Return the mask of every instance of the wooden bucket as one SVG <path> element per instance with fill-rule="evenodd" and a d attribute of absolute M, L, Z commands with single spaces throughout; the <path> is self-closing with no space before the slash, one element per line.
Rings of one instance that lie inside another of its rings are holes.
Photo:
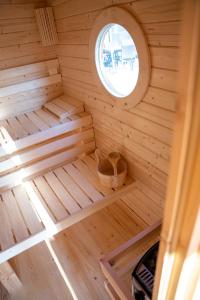
<path fill-rule="evenodd" d="M 100 150 L 96 148 L 95 154 L 97 162 L 97 173 L 99 178 L 102 185 L 107 187 L 110 188 L 117 188 L 121 186 L 125 183 L 125 181 L 127 174 L 127 163 L 121 156 L 119 152 L 110 152 L 107 159 L 103 159 L 101 156 Z"/>

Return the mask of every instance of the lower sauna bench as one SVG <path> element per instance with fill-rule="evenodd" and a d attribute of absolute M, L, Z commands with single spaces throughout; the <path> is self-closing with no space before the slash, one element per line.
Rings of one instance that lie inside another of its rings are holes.
<path fill-rule="evenodd" d="M 44 240 L 86 217 L 114 201 L 116 197 L 125 193 L 134 188 L 136 183 L 129 178 L 121 189 L 117 190 L 106 188 L 100 185 L 96 172 L 96 163 L 93 154 L 76 159 L 72 162 L 56 168 L 32 179 L 25 181 L 21 184 L 4 191 L 0 195 L 0 217 L 1 221 L 0 232 L 0 245 L 1 249 L 0 256 L 0 263 L 4 262 Z"/>

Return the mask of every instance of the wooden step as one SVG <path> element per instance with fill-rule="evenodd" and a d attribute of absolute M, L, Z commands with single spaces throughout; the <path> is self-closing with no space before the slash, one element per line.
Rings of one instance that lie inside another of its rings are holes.
<path fill-rule="evenodd" d="M 48 120 L 44 120 L 44 115 L 42 118 L 41 114 L 45 111 L 39 110 L 37 111 L 31 113 L 33 114 L 27 113 L 16 117 L 16 121 L 20 123 L 27 135 L 20 135 L 19 138 L 16 138 L 15 128 L 11 127 L 11 125 L 8 120 L 0 121 L 0 161 L 7 159 L 14 155 L 18 154 L 24 151 L 28 148 L 34 147 L 39 144 L 47 142 L 48 140 L 55 139 L 64 134 L 69 133 L 73 131 L 80 130 L 92 126 L 92 119 L 90 114 L 86 113 L 80 113 L 75 120 L 66 119 L 64 123 L 59 123 L 59 121 L 51 117 L 51 115 L 47 114 Z M 25 123 L 24 118 L 26 121 Z"/>
<path fill-rule="evenodd" d="M 95 150 L 95 145 L 94 141 L 92 141 L 85 144 L 76 145 L 67 149 L 62 150 L 62 152 L 57 153 L 59 154 L 54 154 L 48 157 L 38 161 L 34 162 L 32 162 L 27 166 L 23 168 L 23 167 L 17 170 L 0 177 L 0 192 L 1 192 L 8 189 L 9 188 L 16 186 L 20 184 L 26 180 L 34 177 L 38 175 L 38 174 L 42 174 L 46 171 L 52 169 L 52 168 L 61 164 L 68 161 L 71 161 L 77 157 L 82 154 L 86 154 L 90 153 Z"/>
<path fill-rule="evenodd" d="M 0 133 L 1 133 L 0 162 L 0 192 L 11 187 L 15 186 L 28 178 L 31 178 L 46 171 L 46 170 L 67 161 L 74 159 L 80 154 L 93 152 L 95 148 L 94 137 L 94 132 L 92 126 L 92 119 L 90 114 L 84 112 L 70 117 L 61 122 L 49 112 L 48 112 L 41 109 L 36 111 L 30 112 L 1 122 Z"/>
<path fill-rule="evenodd" d="M 73 104 L 69 103 L 69 100 L 66 98 L 68 97 L 64 95 L 44 104 L 43 107 L 59 118 L 61 120 L 63 120 L 68 117 L 72 115 L 80 113 L 84 111 L 84 108 L 82 103 L 80 101 L 77 105 L 75 101 L 74 100 Z"/>
<path fill-rule="evenodd" d="M 103 187 L 99 181 L 95 169 L 96 164 L 93 155 L 81 157 L 69 163 L 62 163 L 58 168 L 51 168 L 52 162 L 60 157 L 53 157 L 45 162 L 51 170 L 44 174 L 27 181 L 0 194 L 0 217 L 1 221 L 0 232 L 0 263 L 1 263 L 13 257 L 66 228 L 76 223 L 116 200 L 123 194 L 135 187 L 129 178 L 124 187 L 119 190 L 115 190 Z M 90 150 L 91 145 L 87 144 L 87 149 Z M 25 169 L 26 173 L 30 171 Z"/>
<path fill-rule="evenodd" d="M 27 150 L 26 152 L 16 155 L 13 155 L 9 158 L 5 160 L 0 162 L 0 176 L 2 176 L 8 173 L 10 173 L 16 170 L 31 164 L 42 159 L 50 156 L 53 154 L 57 153 L 66 149 L 66 150 L 73 147 L 73 146 L 77 146 L 80 142 L 83 142 L 94 141 L 94 133 L 93 128 L 91 128 L 86 130 L 79 133 L 75 133 L 67 136 L 66 135 L 57 139 L 49 142 L 42 145 L 39 145 L 31 150 Z"/>

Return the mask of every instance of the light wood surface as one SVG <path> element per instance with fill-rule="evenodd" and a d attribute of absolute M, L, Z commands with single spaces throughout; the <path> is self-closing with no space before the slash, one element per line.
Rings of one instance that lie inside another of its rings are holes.
<path fill-rule="evenodd" d="M 61 300 L 65 299 L 70 300 L 74 300 L 70 292 L 66 286 L 64 281 L 45 243 L 40 243 L 40 244 L 23 253 L 12 260 L 12 264 L 19 275 L 23 284 L 23 288 L 17 291 L 12 295 L 9 296 L 9 299 L 4 300 L 28 300 L 26 299 L 34 300 L 38 299 L 45 300 Z"/>
<path fill-rule="evenodd" d="M 59 40 L 56 50 L 60 63 L 65 93 L 84 102 L 87 110 L 92 112 L 94 124 L 97 147 L 103 150 L 107 155 L 109 151 L 121 151 L 128 161 L 131 174 L 154 188 L 161 193 L 165 195 L 171 148 L 171 140 L 173 132 L 176 106 L 177 77 L 179 68 L 179 48 L 182 1 L 178 0 L 161 2 L 157 0 L 132 2 L 119 0 L 115 1 L 84 1 L 84 5 L 81 1 L 56 1 L 52 0 L 48 2 L 53 6 Z M 129 11 L 139 22 L 147 39 L 150 50 L 152 67 L 151 78 L 148 90 L 141 103 L 131 110 L 122 110 L 116 106 L 111 97 L 102 93 L 96 84 L 90 65 L 89 46 L 90 37 L 96 20 L 103 10 L 112 5 L 117 5 Z"/>
<path fill-rule="evenodd" d="M 28 113 L 18 116 L 16 120 L 20 121 L 22 117 L 28 120 L 21 123 L 24 129 L 29 133 L 30 127 L 31 129 L 30 135 L 26 136 L 23 138 L 17 139 L 12 128 L 9 123 L 5 121 L 1 123 L 1 136 L 0 157 L 1 161 L 8 159 L 11 155 L 17 154 L 24 151 L 24 149 L 32 147 L 46 142 L 55 138 L 55 139 L 64 134 L 77 131 L 81 128 L 90 128 L 92 124 L 91 114 L 84 113 L 77 116 L 77 119 L 73 120 L 67 119 L 65 120 L 67 121 L 61 124 L 58 119 L 54 119 L 50 114 L 46 113 L 44 119 L 44 110 L 41 116 L 42 110 L 39 110 L 32 113 L 32 114 Z M 49 124 L 53 119 L 54 126 Z M 27 128 L 27 121 L 29 125 Z M 32 134 L 32 129 L 34 131 Z"/>
<path fill-rule="evenodd" d="M 164 214 L 164 218 L 161 243 L 158 259 L 158 265 L 156 275 L 156 283 L 154 291 L 153 299 L 165 300 L 172 299 L 184 299 L 182 300 L 198 299 L 200 294 L 200 237 L 199 233 L 200 227 L 200 190 L 199 181 L 200 145 L 199 141 L 200 133 L 200 120 L 199 116 L 200 108 L 200 42 L 200 5 L 199 1 L 185 1 L 182 35 L 181 68 L 179 82 L 178 106 L 176 118 L 176 124 L 173 145 L 171 168 Z"/>
<path fill-rule="evenodd" d="M 19 255 L 13 259 L 11 261 L 20 277 L 23 283 L 23 289 L 15 293 L 11 299 L 18 300 L 26 300 L 28 296 L 30 300 L 41 299 L 47 300 L 62 299 L 71 299 L 70 290 L 72 291 L 75 299 L 92 300 L 109 300 L 110 297 L 104 287 L 105 278 L 102 273 L 99 263 L 100 258 L 135 236 L 149 226 L 144 216 L 140 216 L 140 212 L 136 209 L 127 205 L 119 196 L 112 204 L 58 234 L 54 238 L 49 241 L 52 248 L 53 248 L 54 254 L 61 264 L 65 280 L 68 284 L 68 288 L 63 287 L 64 280 L 61 277 L 54 263 L 45 244 L 42 243 Z M 153 191 L 148 188 L 148 194 L 151 195 Z M 144 198 L 140 198 L 142 203 Z M 134 196 L 131 200 L 134 201 Z M 159 219 L 155 219 L 154 222 Z"/>
<path fill-rule="evenodd" d="M 109 299 L 107 293 L 104 289 L 104 279 L 98 261 L 99 257 L 104 253 L 112 249 L 136 234 L 145 227 L 141 220 L 134 218 L 134 213 L 120 206 L 120 200 L 118 204 L 114 204 L 92 216 L 78 224 L 68 229 L 57 235 L 55 240 L 51 242 L 53 248 L 63 267 L 65 273 L 78 299 L 89 300 Z M 54 262 L 45 243 L 41 243 L 16 257 L 11 261 L 20 277 L 23 283 L 23 289 L 17 292 L 12 296 L 11 300 L 26 300 L 27 296 L 31 300 L 40 299 L 47 300 L 54 300 L 73 299 L 68 288 L 65 284 L 63 279 Z M 107 225 L 107 232 L 103 231 L 101 227 L 106 223 Z M 120 223 L 116 220 L 120 218 Z M 127 225 L 129 229 L 126 231 Z"/>
<path fill-rule="evenodd" d="M 0 242 L 1 249 L 0 258 L 1 263 L 40 242 L 46 238 L 51 236 L 68 227 L 114 201 L 116 197 L 132 188 L 134 188 L 135 184 L 130 184 L 132 181 L 127 179 L 127 185 L 122 188 L 115 191 L 114 189 L 104 189 L 99 182 L 97 175 L 90 170 L 91 161 L 96 164 L 92 155 L 89 160 L 84 157 L 67 164 L 64 164 L 60 167 L 52 170 L 30 181 L 25 181 L 20 185 L 1 193 L 0 209 L 1 219 Z M 33 168 L 38 171 L 41 166 L 37 162 L 37 169 L 35 165 L 23 169 L 29 176 Z M 55 166 L 56 156 L 54 156 L 52 166 L 50 159 L 43 160 L 42 164 L 46 163 L 48 168 Z M 74 151 L 69 157 L 70 150 L 63 154 L 65 161 L 74 158 L 75 154 Z M 94 151 L 94 145 L 90 143 L 83 148 L 86 153 Z M 13 172 L 10 176 L 10 181 L 17 180 L 20 174 Z M 8 174 L 5 182 L 8 182 Z M 80 153 L 76 151 L 76 156 Z"/>
<path fill-rule="evenodd" d="M 0 159 L 0 175 L 1 173 L 0 185 L 1 191 L 14 186 L 26 179 L 32 177 L 65 161 L 70 160 L 83 153 L 94 150 L 94 132 L 92 128 L 92 120 L 90 114 L 83 112 L 83 106 L 78 102 L 73 105 L 64 101 L 60 99 L 55 99 L 64 106 L 61 113 L 65 115 L 62 120 L 44 108 L 1 121 L 1 126 L 0 130 L 1 134 Z M 80 114 L 74 115 L 77 111 Z"/>
<path fill-rule="evenodd" d="M 1 283 L 0 284 L 0 299 L 3 300 L 8 300 L 9 295 L 8 294 L 8 293 Z"/>
<path fill-rule="evenodd" d="M 159 221 L 154 223 L 143 231 L 138 234 L 131 239 L 112 251 L 108 253 L 100 259 L 100 264 L 103 272 L 109 284 L 110 284 L 114 291 L 121 300 L 129 300 L 133 299 L 132 292 L 132 273 L 134 268 L 140 259 L 145 253 L 149 248 L 159 241 L 161 228 L 161 222 Z M 108 290 L 112 290 L 108 286 Z"/>
<path fill-rule="evenodd" d="M 63 120 L 71 115 L 76 114 L 83 112 L 84 108 L 83 109 L 83 104 L 80 103 L 80 105 L 73 105 L 67 102 L 68 98 L 68 97 L 62 95 L 62 96 L 55 99 L 51 101 L 44 104 L 44 108 L 45 108 L 56 116 L 62 121 Z"/>
<path fill-rule="evenodd" d="M 40 7 L 44 5 L 45 1 L 19 1 L 21 0 L 13 1 L 4 1 L 6 0 L 0 2 L 0 68 L 1 70 L 33 63 L 51 59 L 56 58 L 55 49 L 48 47 L 42 47 L 39 34 L 36 23 L 34 12 L 34 8 Z"/>
<path fill-rule="evenodd" d="M 48 103 L 47 107 L 43 105 L 42 109 L 24 113 L 11 118 L 5 119 L 0 122 L 1 143 L 0 150 L 0 172 L 1 178 L 0 180 L 1 192 L 7 188 L 18 184 L 27 178 L 34 176 L 65 161 L 73 158 L 82 153 L 94 150 L 94 132 L 92 128 L 92 120 L 90 115 L 84 112 L 84 107 L 79 101 L 73 100 L 74 104 L 71 104 L 72 100 L 69 96 L 69 103 L 68 104 L 66 96 L 62 96 Z M 48 72 L 52 72 L 52 68 L 58 68 L 58 60 L 47 61 L 47 63 L 40 63 L 41 67 L 46 68 Z M 51 113 L 49 106 L 53 105 L 61 114 L 56 114 L 55 108 Z M 21 72 L 24 72 L 23 67 Z"/>
<path fill-rule="evenodd" d="M 106 251 L 124 241 L 125 237 L 150 224 L 162 216 L 163 205 L 171 155 L 171 139 L 173 134 L 176 108 L 177 80 L 179 69 L 179 49 L 182 0 L 168 0 L 161 2 L 157 0 L 128 1 L 124 0 L 93 1 L 89 0 L 83 1 L 52 0 L 46 1 L 3 0 L 0 4 L 0 168 L 1 175 L 0 182 L 2 189 L 0 204 L 1 223 L 0 230 L 1 259 L 2 262 L 88 216 L 103 207 L 116 200 L 114 193 L 120 197 L 116 206 L 92 217 L 68 231 L 71 240 L 61 233 L 51 244 L 60 258 L 76 292 L 80 299 L 108 299 L 103 288 L 103 280 L 95 259 L 90 257 L 90 251 L 97 257 L 100 251 Z M 147 39 L 151 57 L 151 77 L 148 90 L 141 102 L 135 108 L 123 110 L 116 106 L 112 98 L 101 91 L 95 83 L 89 62 L 89 42 L 95 20 L 104 9 L 116 4 L 134 15 L 141 26 Z M 124 188 L 126 193 L 114 192 L 100 186 L 94 172 L 94 156 L 85 156 L 74 162 L 74 157 L 84 153 L 90 153 L 95 149 L 94 136 L 91 127 L 91 116 L 82 114 L 83 107 L 80 102 L 84 102 L 87 111 L 92 113 L 94 124 L 96 145 L 106 154 L 112 151 L 120 151 L 128 161 L 130 175 L 137 180 L 132 186 L 127 184 Z M 33 9 L 47 5 L 53 6 L 59 40 L 56 47 L 42 47 Z M 20 300 L 29 298 L 40 299 L 63 298 L 54 290 L 52 294 L 41 289 L 46 284 L 35 281 L 41 292 L 19 296 Z M 81 270 L 79 276 L 73 276 L 80 268 L 64 255 L 67 248 L 71 256 L 80 260 Z M 65 92 L 68 98 L 58 98 L 62 94 L 61 73 Z M 17 186 L 22 180 L 29 180 L 25 191 L 23 185 Z M 181 259 L 191 250 L 185 248 L 181 253 Z M 112 231 L 110 225 L 117 235 L 117 241 L 112 239 Z M 45 108 L 40 108 L 45 102 L 56 98 L 53 102 L 48 102 Z M 23 254 L 25 265 L 29 260 L 28 255 Z M 22 258 L 19 262 L 28 273 Z M 49 274 L 47 281 L 55 287 Z M 66 296 L 62 284 L 60 284 L 64 299 Z M 183 222 L 183 228 L 187 230 L 187 222 Z M 97 272 L 101 283 L 94 277 Z M 5 150 L 9 140 L 11 148 Z M 108 224 L 108 231 L 104 232 L 105 224 Z M 169 241 L 166 229 L 164 238 Z M 44 260 L 37 259 L 44 267 Z M 181 236 L 184 246 L 187 241 Z M 193 128 L 195 134 L 198 121 Z M 172 212 L 170 203 L 167 211 Z M 30 290 L 34 291 L 34 287 L 29 284 Z M 195 226 L 191 221 L 190 229 Z M 181 273 L 179 267 L 175 273 Z M 133 222 L 137 228 L 132 229 Z M 107 213 L 107 218 L 101 216 Z M 86 229 L 81 227 L 86 223 Z M 28 284 L 24 274 L 24 281 Z M 56 55 L 60 64 L 59 68 Z"/>
<path fill-rule="evenodd" d="M 21 66 L 0 71 L 0 119 L 8 118 L 10 116 L 19 114 L 24 111 L 28 111 L 37 107 L 39 107 L 46 102 L 62 94 L 61 77 L 59 73 L 59 64 L 57 59 L 52 60 L 44 61 L 43 62 Z"/>
<path fill-rule="evenodd" d="M 4 263 L 0 265 L 0 282 L 4 287 L 9 294 L 14 294 L 19 291 L 18 290 L 22 288 L 22 284 L 20 280 L 12 267 L 8 262 L 4 262 Z M 1 297 L 0 299 L 3 300 Z"/>

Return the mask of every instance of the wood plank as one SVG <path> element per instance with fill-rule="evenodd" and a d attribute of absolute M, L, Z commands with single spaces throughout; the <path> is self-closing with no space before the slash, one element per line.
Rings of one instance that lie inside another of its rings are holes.
<path fill-rule="evenodd" d="M 27 116 L 34 124 L 39 130 L 45 130 L 49 128 L 49 127 L 40 117 L 39 118 L 35 112 L 29 112 L 25 114 L 27 115 Z"/>
<path fill-rule="evenodd" d="M 169 159 L 170 153 L 170 147 L 164 143 L 153 137 L 148 134 L 142 133 L 141 131 L 130 126 L 117 120 L 112 119 L 105 115 L 101 117 L 101 114 L 94 110 L 90 110 L 93 116 L 93 120 L 94 128 L 99 131 L 100 131 L 104 134 L 105 134 L 110 138 L 115 139 L 115 137 L 117 138 L 117 142 L 126 145 L 126 142 L 132 142 L 144 147 L 161 156 L 166 159 Z"/>
<path fill-rule="evenodd" d="M 64 101 L 59 98 L 58 98 L 54 100 L 53 99 L 53 103 L 65 110 L 67 111 L 71 111 L 70 112 L 74 110 L 74 106 L 71 105 Z"/>
<path fill-rule="evenodd" d="M 16 19 L 16 14 L 18 17 L 19 18 L 26 18 L 26 17 L 30 18 L 34 17 L 34 5 L 32 4 L 14 5 L 3 5 L 5 4 L 1 5 L 0 19 Z"/>
<path fill-rule="evenodd" d="M 62 119 L 63 115 L 65 115 L 66 111 L 65 113 L 65 110 L 55 104 L 51 101 L 52 102 L 48 102 L 44 104 L 44 107 L 52 113 L 54 114 L 61 119 Z"/>
<path fill-rule="evenodd" d="M 20 185 L 13 189 L 13 192 L 16 199 L 18 205 L 21 211 L 21 213 L 25 221 L 26 225 L 29 230 L 31 234 L 35 234 L 39 232 L 44 228 L 43 225 L 32 206 L 24 187 Z"/>
<path fill-rule="evenodd" d="M 47 112 L 41 109 L 36 111 L 35 112 L 41 120 L 43 120 L 48 126 L 53 127 L 54 127 L 54 126 L 59 124 L 59 120 L 54 117 L 54 116 Z"/>
<path fill-rule="evenodd" d="M 99 15 L 100 11 L 98 10 L 90 13 L 86 13 L 76 16 L 66 17 L 62 19 L 57 19 L 56 23 L 57 31 L 60 32 L 72 31 L 79 30 L 87 29 L 91 29 L 96 18 Z"/>
<path fill-rule="evenodd" d="M 76 114 L 84 111 L 82 106 L 77 107 L 67 103 L 62 100 L 58 98 L 50 102 L 45 103 L 44 106 L 44 107 L 52 113 L 54 114 L 62 120 L 68 116 L 69 116 L 72 114 Z"/>
<path fill-rule="evenodd" d="M 0 123 L 1 121 L 0 125 L 1 123 L 1 127 L 0 129 L 3 136 L 6 141 L 9 140 L 13 139 L 17 139 L 17 137 L 15 133 L 15 132 L 11 126 L 8 122 L 7 120 L 1 120 Z"/>
<path fill-rule="evenodd" d="M 32 204 L 35 208 L 40 218 L 44 225 L 47 230 L 53 226 L 56 222 L 56 220 L 53 214 L 44 200 L 35 184 L 34 183 L 33 181 L 29 181 L 25 183 L 24 187 L 29 198 Z"/>
<path fill-rule="evenodd" d="M 27 18 L 23 19 L 16 19 L 12 21 L 10 20 L 6 20 L 8 21 L 7 24 L 1 21 L 7 21 L 5 20 L 1 20 L 0 22 L 0 26 L 2 26 L 2 33 L 5 34 L 16 32 L 32 31 L 36 31 L 37 30 L 37 26 L 35 20 L 34 22 L 34 18 Z"/>
<path fill-rule="evenodd" d="M 53 191 L 53 186 L 49 185 L 48 184 L 44 178 L 45 177 L 39 176 L 34 179 L 35 184 L 40 193 L 44 199 L 48 206 L 51 210 L 52 214 L 55 216 L 57 221 L 59 221 L 63 219 L 68 216 L 68 214 L 66 210 L 62 204 L 61 205 L 60 201 L 56 195 Z"/>
<path fill-rule="evenodd" d="M 1 251 L 2 251 L 14 245 L 15 243 L 11 226 L 7 212 L 5 207 L 5 203 L 3 202 L 1 196 L 0 199 L 0 218 L 1 222 L 0 231 L 0 241 Z"/>
<path fill-rule="evenodd" d="M 158 107 L 172 111 L 176 112 L 176 97 L 177 97 L 176 93 L 174 93 L 153 87 L 149 87 L 147 92 L 143 100 L 143 102 L 150 103 Z"/>
<path fill-rule="evenodd" d="M 168 48 L 162 47 L 151 47 L 150 50 L 152 58 L 152 66 L 155 68 L 161 68 L 171 70 L 178 70 L 179 68 L 179 54 L 180 50 L 179 48 L 167 47 Z M 175 35 L 175 41 L 177 41 L 177 37 Z M 165 41 L 167 38 L 165 35 L 164 37 Z"/>
<path fill-rule="evenodd" d="M 77 162 L 76 160 L 73 164 L 80 172 L 80 173 L 84 175 L 87 179 L 95 188 L 98 191 L 102 194 L 104 195 L 108 195 L 113 192 L 112 189 L 105 187 L 101 184 L 96 171 L 96 174 L 92 173 L 88 167 L 83 161 L 79 160 Z"/>
<path fill-rule="evenodd" d="M 137 2 L 133 3 L 133 5 L 129 4 L 128 5 L 129 8 L 132 13 L 138 16 L 139 21 L 144 24 L 147 23 L 159 22 L 163 22 L 176 21 L 181 19 L 182 3 L 181 1 L 172 0 L 165 1 L 160 7 L 160 2 L 157 0 L 153 0 L 150 2 L 147 0 L 146 0 Z"/>
<path fill-rule="evenodd" d="M 33 80 L 21 83 L 6 87 L 2 88 L 1 89 L 0 97 L 4 97 L 15 94 L 21 92 L 35 89 L 36 88 L 44 87 L 49 85 L 61 82 L 61 75 L 59 74 L 55 74 L 57 75 L 51 75 L 51 76 Z"/>
<path fill-rule="evenodd" d="M 159 34 L 166 35 L 171 35 L 171 34 L 175 35 L 179 35 L 181 32 L 181 22 L 179 21 L 172 21 L 168 22 L 159 22 L 147 23 L 143 24 L 143 26 L 147 35 L 151 34 L 152 35 L 161 35 Z"/>
<path fill-rule="evenodd" d="M 5 34 L 1 34 L 0 37 L 0 47 L 7 47 L 15 45 L 18 43 L 21 44 L 25 44 L 29 43 L 36 42 L 40 41 L 40 37 L 37 31 L 31 31 L 27 32 L 20 32 Z"/>
<path fill-rule="evenodd" d="M 76 47 L 75 47 L 72 45 L 57 45 L 57 52 L 59 56 L 67 57 L 88 58 L 89 56 L 89 46 L 87 45 L 76 45 Z"/>
<path fill-rule="evenodd" d="M 38 63 L 21 66 L 0 71 L 0 86 L 2 87 L 33 79 L 36 79 L 38 75 L 38 77 L 46 77 L 48 74 L 48 64 L 53 64 L 58 65 L 58 61 L 57 59 L 55 60 L 51 60 L 47 62 L 40 62 Z"/>
<path fill-rule="evenodd" d="M 78 169 L 73 166 L 72 164 L 69 164 L 64 166 L 65 171 L 67 172 L 80 187 L 90 198 L 93 202 L 95 202 L 100 200 L 103 198 L 102 194 L 97 191 L 89 182 L 78 170 Z"/>
<path fill-rule="evenodd" d="M 27 238 L 29 235 L 28 231 L 20 212 L 16 202 L 16 200 L 12 192 L 11 191 L 7 191 L 7 192 L 2 193 L 2 198 L 5 204 L 6 209 L 9 216 L 10 223 L 12 227 L 13 232 L 17 241 L 18 242 L 19 242 Z"/>
<path fill-rule="evenodd" d="M 148 202 L 150 203 L 144 201 L 144 197 L 141 197 L 141 193 L 139 197 L 136 195 L 138 195 L 137 192 L 136 193 L 134 189 L 131 194 L 127 194 L 126 196 L 122 196 L 121 199 L 141 218 L 150 225 L 152 224 L 159 219 L 160 219 L 161 216 L 156 212 L 151 209 L 151 201 Z"/>
<path fill-rule="evenodd" d="M 4 262 L 4 263 L 0 265 L 0 281 L 3 285 L 9 294 L 11 295 L 15 294 L 18 290 L 22 288 L 22 284 L 19 278 L 16 273 L 12 267 L 9 262 Z"/>
<path fill-rule="evenodd" d="M 177 91 L 177 86 L 178 72 L 174 71 L 171 71 L 163 69 L 157 69 L 153 68 L 152 71 L 151 82 L 151 86 L 160 88 L 168 91 L 175 92 Z"/>
<path fill-rule="evenodd" d="M 160 4 L 158 0 L 153 0 L 150 4 L 148 0 L 146 0 L 141 3 L 128 4 L 127 6 L 134 14 L 139 16 L 139 20 L 143 23 L 148 23 L 153 22 L 157 19 L 157 22 L 161 21 L 176 21 L 180 19 L 180 3 L 177 1 L 167 1 L 162 5 L 161 9 L 159 4 Z M 84 4 L 79 0 L 75 4 L 71 1 L 62 3 L 56 7 L 55 12 L 55 18 L 60 19 L 71 16 L 77 15 L 94 11 L 108 7 L 112 5 L 126 3 L 130 1 L 118 0 L 110 0 L 105 3 L 100 0 L 96 0 L 95 3 L 91 0 L 87 0 Z"/>
<path fill-rule="evenodd" d="M 172 134 L 171 130 L 144 118 L 141 117 L 128 111 L 122 110 L 111 104 L 103 101 L 105 100 L 102 96 L 96 97 L 92 97 L 94 96 L 89 97 L 90 93 L 82 89 L 72 94 L 69 90 L 72 90 L 71 86 L 67 86 L 68 94 L 75 97 L 80 98 L 85 101 L 86 110 L 90 111 L 92 109 L 98 110 L 99 112 L 107 115 L 113 119 L 116 119 L 138 130 L 151 136 L 152 137 L 156 137 L 158 140 L 170 145 L 171 143 L 171 134 Z"/>
<path fill-rule="evenodd" d="M 17 118 L 21 125 L 26 131 L 30 135 L 38 132 L 39 130 L 31 120 L 29 119 L 28 118 L 25 114 L 20 114 L 22 115 L 18 115 Z"/>
<path fill-rule="evenodd" d="M 138 189 L 148 197 L 151 198 L 152 201 L 156 203 L 159 207 L 164 208 L 164 200 L 166 200 L 162 197 L 155 191 L 151 189 L 146 185 L 141 182 L 142 181 L 137 181 L 137 184 L 136 185 Z"/>
<path fill-rule="evenodd" d="M 79 211 L 80 210 L 80 206 L 77 204 L 76 199 L 72 198 L 72 197 L 69 193 L 64 187 L 55 175 L 54 173 L 50 172 L 44 175 L 44 176 L 50 186 L 53 186 L 54 190 L 55 193 L 62 203 L 69 213 L 70 214 L 72 214 Z"/>
<path fill-rule="evenodd" d="M 8 121 L 12 128 L 15 133 L 15 135 L 17 138 L 18 139 L 22 138 L 28 135 L 27 133 L 21 125 L 17 118 L 13 117 L 15 118 L 9 118 Z"/>
<path fill-rule="evenodd" d="M 60 168 L 54 170 L 55 175 L 56 175 L 59 180 L 63 185 L 69 192 L 72 196 L 79 204 L 82 208 L 84 208 L 90 206 L 92 203 L 90 199 L 87 196 L 76 183 L 65 171 L 64 169 L 60 167 Z"/>

